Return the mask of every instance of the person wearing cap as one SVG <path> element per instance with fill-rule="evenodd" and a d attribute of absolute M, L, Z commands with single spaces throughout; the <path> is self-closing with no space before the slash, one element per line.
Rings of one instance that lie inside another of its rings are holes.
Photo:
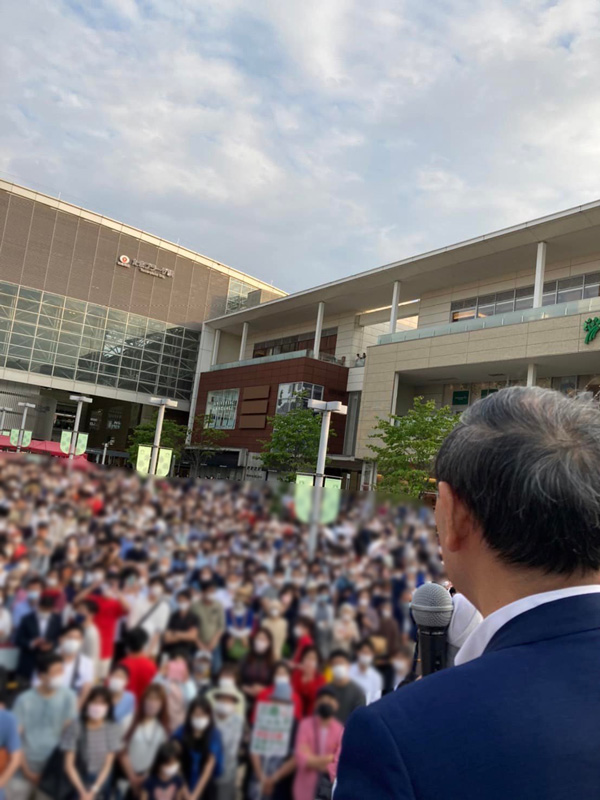
<path fill-rule="evenodd" d="M 298 729 L 294 751 L 296 763 L 296 772 L 293 788 L 293 800 L 314 800 L 318 787 L 323 789 L 322 784 L 330 784 L 331 780 L 329 769 L 334 764 L 336 754 L 341 744 L 344 727 L 335 717 L 339 710 L 339 704 L 335 694 L 329 687 L 322 687 L 317 694 L 314 714 L 301 721 Z"/>
<path fill-rule="evenodd" d="M 244 720 L 240 710 L 239 693 L 237 689 L 225 686 L 225 688 L 219 687 L 212 692 L 210 700 L 214 714 L 214 723 L 221 736 L 224 757 L 222 773 L 215 783 L 216 789 L 216 800 L 235 800 L 236 795 L 237 767 L 240 747 L 244 730 Z"/>

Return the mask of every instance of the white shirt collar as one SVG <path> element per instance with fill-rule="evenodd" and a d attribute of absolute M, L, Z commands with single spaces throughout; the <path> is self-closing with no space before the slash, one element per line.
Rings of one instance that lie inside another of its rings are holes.
<path fill-rule="evenodd" d="M 528 596 L 502 607 L 489 615 L 470 634 L 456 655 L 454 664 L 459 666 L 481 656 L 497 631 L 512 619 L 543 604 L 574 596 L 596 593 L 600 593 L 600 585 L 587 585 L 560 589 Z"/>

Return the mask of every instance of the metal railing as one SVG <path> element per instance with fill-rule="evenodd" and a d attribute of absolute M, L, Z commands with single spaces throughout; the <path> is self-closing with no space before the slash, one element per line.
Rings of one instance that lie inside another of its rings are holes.
<path fill-rule="evenodd" d="M 210 368 L 210 372 L 238 367 L 281 362 L 301 358 L 310 358 L 343 366 L 350 366 L 346 363 L 343 363 L 341 359 L 329 354 L 320 353 L 317 357 L 313 350 L 301 350 L 290 352 L 271 355 L 214 365 Z"/>

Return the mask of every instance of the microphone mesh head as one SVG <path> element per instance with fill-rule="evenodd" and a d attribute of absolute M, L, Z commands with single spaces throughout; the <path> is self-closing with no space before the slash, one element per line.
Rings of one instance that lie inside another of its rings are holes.
<path fill-rule="evenodd" d="M 429 582 L 422 585 L 414 591 L 410 607 L 416 624 L 421 627 L 444 628 L 448 626 L 452 618 L 453 608 L 452 598 L 448 591 L 441 585 Z"/>

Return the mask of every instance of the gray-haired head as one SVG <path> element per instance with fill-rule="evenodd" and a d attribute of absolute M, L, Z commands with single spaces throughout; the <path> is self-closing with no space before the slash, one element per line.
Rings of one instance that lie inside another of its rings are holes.
<path fill-rule="evenodd" d="M 600 569 L 600 410 L 594 402 L 566 397 L 558 392 L 536 388 L 515 387 L 502 390 L 476 403 L 463 413 L 460 422 L 444 441 L 437 457 L 435 471 L 438 481 L 447 482 L 481 526 L 485 541 L 504 561 L 552 573 L 570 574 Z"/>

